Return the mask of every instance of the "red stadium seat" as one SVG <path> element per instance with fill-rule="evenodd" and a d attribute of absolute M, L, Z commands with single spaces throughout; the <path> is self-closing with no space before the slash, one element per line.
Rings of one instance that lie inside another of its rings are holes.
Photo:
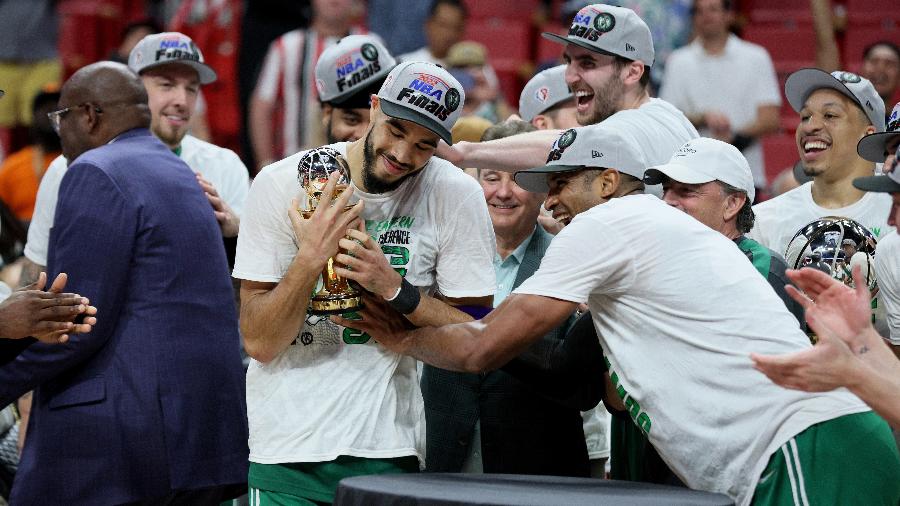
<path fill-rule="evenodd" d="M 791 135 L 784 134 L 765 136 L 762 142 L 767 180 L 771 181 L 784 169 L 792 166 L 799 160 L 799 156 L 796 145 L 795 138 Z"/>
<path fill-rule="evenodd" d="M 786 28 L 778 26 L 750 25 L 745 28 L 742 35 L 747 40 L 761 45 L 767 49 L 774 61 L 795 61 L 799 60 L 814 61 L 816 56 L 815 38 L 812 26 L 799 26 L 795 28 Z"/>
<path fill-rule="evenodd" d="M 470 20 L 488 18 L 501 18 L 505 20 L 521 20 L 525 21 L 529 20 L 539 4 L 539 0 L 465 0 L 465 4 L 468 10 Z"/>
<path fill-rule="evenodd" d="M 495 18 L 487 19 L 470 19 L 466 25 L 465 39 L 475 41 L 485 45 L 492 60 L 509 59 L 525 62 L 530 60 L 531 31 L 529 22 Z"/>
<path fill-rule="evenodd" d="M 552 41 L 540 36 L 541 33 L 546 32 L 554 33 L 562 35 L 566 35 L 569 27 L 556 23 L 548 23 L 542 29 L 537 32 L 536 39 L 536 56 L 535 61 L 539 64 L 548 61 L 552 61 L 561 60 L 561 56 L 564 48 L 560 43 Z"/>
<path fill-rule="evenodd" d="M 809 0 L 750 0 L 750 10 L 783 10 L 787 9 L 796 10 L 809 9 Z"/>
<path fill-rule="evenodd" d="M 795 28 L 799 26 L 811 26 L 813 21 L 811 12 L 808 8 L 799 10 L 778 8 L 780 9 L 755 9 L 750 12 L 750 21 L 752 25 L 761 25 L 776 26 L 786 28 Z"/>

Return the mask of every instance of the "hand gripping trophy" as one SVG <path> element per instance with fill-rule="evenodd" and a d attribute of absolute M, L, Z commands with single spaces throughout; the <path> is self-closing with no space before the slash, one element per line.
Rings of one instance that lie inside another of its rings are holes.
<path fill-rule="evenodd" d="M 341 173 L 331 200 L 336 199 L 343 191 L 348 190 L 350 181 L 348 163 L 339 152 L 328 146 L 309 150 L 298 162 L 298 179 L 305 194 L 305 205 L 300 210 L 303 217 L 308 219 L 317 208 L 330 174 L 336 170 Z M 327 261 L 310 301 L 308 313 L 318 315 L 335 314 L 356 311 L 362 307 L 360 290 L 354 283 L 337 275 L 335 271 L 336 263 L 332 256 Z M 349 204 L 343 211 L 353 208 Z"/>

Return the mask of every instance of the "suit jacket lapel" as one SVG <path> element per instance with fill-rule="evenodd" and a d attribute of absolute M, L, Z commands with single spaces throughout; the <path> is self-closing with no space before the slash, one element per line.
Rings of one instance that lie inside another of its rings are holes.
<path fill-rule="evenodd" d="M 524 254 L 514 282 L 513 288 L 520 286 L 523 282 L 534 274 L 540 265 L 541 260 L 552 238 L 538 223 L 531 237 L 531 240 Z"/>

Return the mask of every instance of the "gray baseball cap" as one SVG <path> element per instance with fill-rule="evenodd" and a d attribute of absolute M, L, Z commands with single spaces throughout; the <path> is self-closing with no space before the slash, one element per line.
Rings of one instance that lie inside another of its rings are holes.
<path fill-rule="evenodd" d="M 884 193 L 896 193 L 900 192 L 900 170 L 894 170 L 882 175 L 855 178 L 852 182 L 853 186 L 864 191 Z"/>
<path fill-rule="evenodd" d="M 884 124 L 885 108 L 884 103 L 869 80 L 850 72 L 842 71 L 835 71 L 830 74 L 822 70 L 814 68 L 804 68 L 789 75 L 785 83 L 785 94 L 791 107 L 799 113 L 808 98 L 814 91 L 825 88 L 840 92 L 855 102 L 864 112 L 877 132 L 884 132 Z"/>
<path fill-rule="evenodd" d="M 376 91 L 392 68 L 396 65 L 396 61 L 378 38 L 371 35 L 349 35 L 324 50 L 316 63 L 315 72 L 316 84 L 320 100 L 339 106 L 356 98 L 358 94 L 368 91 L 364 100 L 368 103 L 368 96 Z"/>
<path fill-rule="evenodd" d="M 524 87 L 520 96 L 519 105 L 520 115 L 524 121 L 530 122 L 536 116 L 544 112 L 563 101 L 571 99 L 574 95 L 566 83 L 565 78 L 566 65 L 559 65 L 536 74 Z"/>
<path fill-rule="evenodd" d="M 666 177 L 684 184 L 702 184 L 717 180 L 744 191 L 751 203 L 755 197 L 755 190 L 752 172 L 746 159 L 737 148 L 730 144 L 712 138 L 697 138 L 689 141 L 676 151 L 666 164 L 649 168 L 644 175 L 643 181 L 647 184 L 661 184 Z"/>
<path fill-rule="evenodd" d="M 647 24 L 631 9 L 598 3 L 583 7 L 574 17 L 567 36 L 563 37 L 546 31 L 541 35 L 547 39 L 566 44 L 571 43 L 587 49 L 605 54 L 620 56 L 629 60 L 640 61 L 649 66 L 654 65 L 655 53 L 651 33 Z"/>
<path fill-rule="evenodd" d="M 431 130 L 449 145 L 452 145 L 451 129 L 461 114 L 465 96 L 462 85 L 441 66 L 426 62 L 411 61 L 399 64 L 388 74 L 377 95 L 380 100 L 381 111 L 392 117 L 413 122 Z"/>
<path fill-rule="evenodd" d="M 888 142 L 900 136 L 900 103 L 896 103 L 887 122 L 886 131 L 873 133 L 865 136 L 857 143 L 857 152 L 863 158 L 870 161 L 878 163 L 884 162 Z"/>
<path fill-rule="evenodd" d="M 546 174 L 551 173 L 581 170 L 587 168 L 609 168 L 641 179 L 647 166 L 645 159 L 636 140 L 631 135 L 604 125 L 600 124 L 565 130 L 555 142 L 548 156 L 547 165 L 515 173 L 515 180 L 518 185 L 531 192 L 542 193 L 548 192 L 549 188 L 546 182 Z"/>
<path fill-rule="evenodd" d="M 133 71 L 139 74 L 149 69 L 168 64 L 175 63 L 186 65 L 195 69 L 198 73 L 201 84 L 209 84 L 217 79 L 216 72 L 209 66 L 204 63 L 204 59 L 200 50 L 189 36 L 176 32 L 165 32 L 146 36 L 138 42 L 129 54 L 128 65 Z"/>

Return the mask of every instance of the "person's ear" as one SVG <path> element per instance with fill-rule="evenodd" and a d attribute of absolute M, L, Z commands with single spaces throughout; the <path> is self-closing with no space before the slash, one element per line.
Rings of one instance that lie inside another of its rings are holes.
<path fill-rule="evenodd" d="M 748 197 L 745 193 L 731 193 L 726 196 L 723 218 L 727 222 L 734 218 L 740 211 Z"/>
<path fill-rule="evenodd" d="M 101 123 L 103 111 L 100 106 L 91 103 L 87 103 L 80 106 L 84 108 L 86 113 L 83 117 L 85 122 L 86 130 L 89 133 L 94 133 L 101 128 Z"/>
<path fill-rule="evenodd" d="M 552 129 L 550 119 L 546 116 L 538 114 L 532 119 L 531 124 L 539 130 Z"/>
<path fill-rule="evenodd" d="M 321 107 L 322 113 L 322 117 L 321 119 L 323 128 L 327 129 L 329 119 L 332 113 L 333 108 L 330 104 L 326 103 L 322 103 Z"/>
<path fill-rule="evenodd" d="M 593 188 L 596 194 L 606 200 L 613 198 L 618 190 L 621 183 L 621 174 L 616 170 L 604 170 L 596 177 L 593 183 Z"/>

